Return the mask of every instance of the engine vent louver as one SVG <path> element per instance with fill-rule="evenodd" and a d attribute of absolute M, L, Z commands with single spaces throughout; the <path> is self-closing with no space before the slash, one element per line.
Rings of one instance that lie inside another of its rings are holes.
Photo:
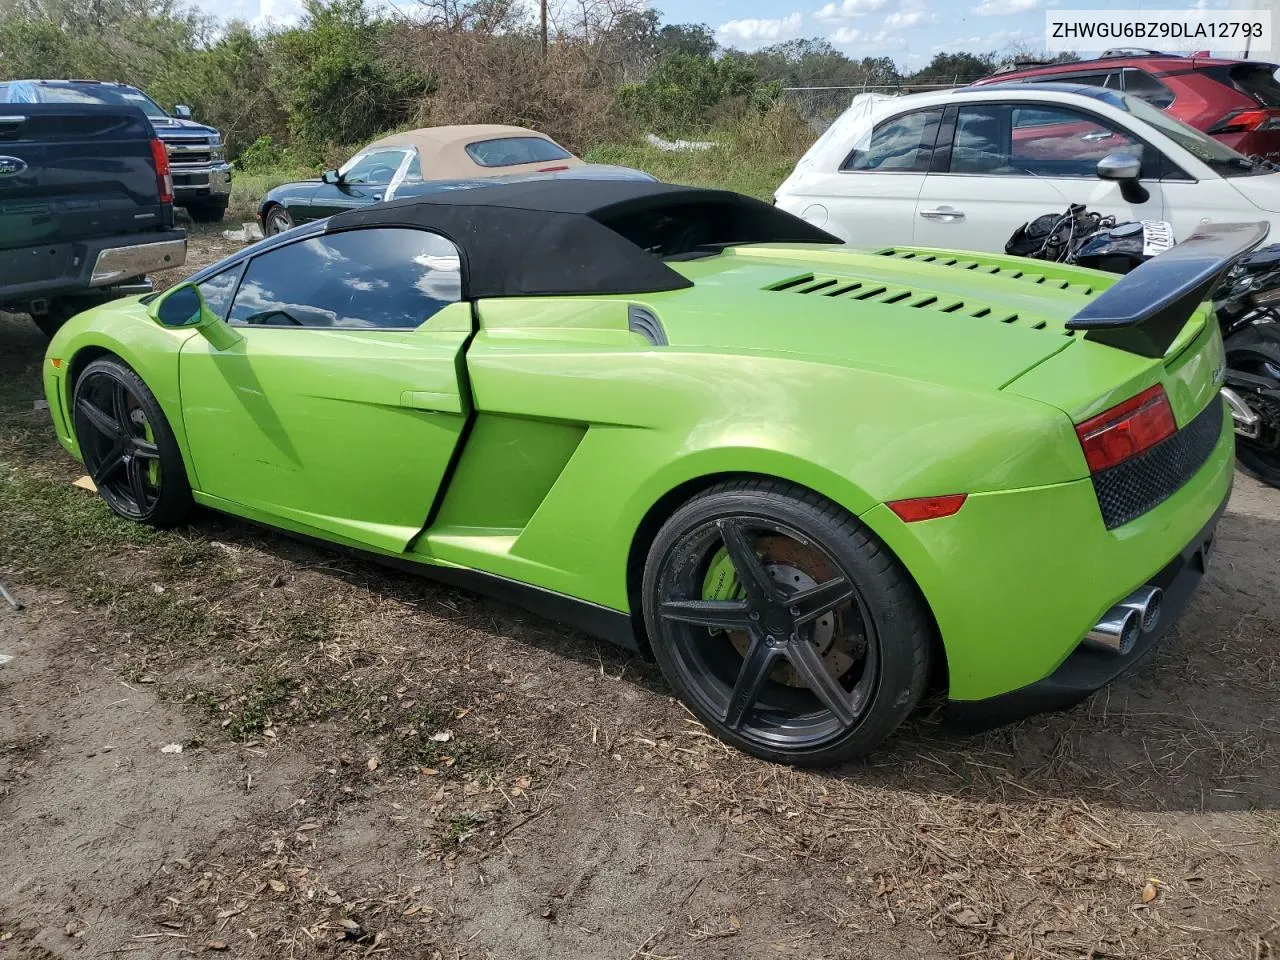
<path fill-rule="evenodd" d="M 645 308 L 635 305 L 631 305 L 628 310 L 628 327 L 631 332 L 638 333 L 654 346 L 667 346 L 668 342 L 664 328 L 656 316 Z"/>
<path fill-rule="evenodd" d="M 967 270 L 1004 278 L 1018 280 L 1068 292 L 1078 295 L 1091 296 L 1097 292 L 1091 285 L 1071 282 L 1061 278 L 1051 277 L 1041 273 L 1029 272 L 978 259 L 959 258 L 912 250 L 890 249 L 878 251 L 878 255 L 904 261 L 910 261 L 933 264 L 937 266 Z"/>
<path fill-rule="evenodd" d="M 875 282 L 850 281 L 806 273 L 766 287 L 769 291 L 824 296 L 829 298 L 853 300 L 961 315 L 1040 330 L 1046 329 L 1048 325 L 1044 319 L 1020 316 L 1017 312 L 996 310 L 984 303 L 975 303 L 948 296 L 914 291 L 906 287 Z M 1073 336 L 1075 331 L 1063 330 L 1065 336 Z"/>

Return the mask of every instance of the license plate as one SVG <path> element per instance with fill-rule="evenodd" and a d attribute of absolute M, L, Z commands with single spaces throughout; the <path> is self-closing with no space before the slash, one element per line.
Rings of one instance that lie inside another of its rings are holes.
<path fill-rule="evenodd" d="M 1160 221 L 1142 221 L 1143 231 L 1143 256 L 1155 256 L 1171 248 L 1175 243 L 1171 226 L 1168 222 Z"/>

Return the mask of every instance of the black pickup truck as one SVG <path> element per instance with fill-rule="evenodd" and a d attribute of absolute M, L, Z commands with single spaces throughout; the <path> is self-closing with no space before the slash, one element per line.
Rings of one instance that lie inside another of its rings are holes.
<path fill-rule="evenodd" d="M 0 104 L 0 310 L 29 313 L 41 329 L 50 334 L 73 314 L 110 298 L 150 291 L 148 272 L 183 265 L 186 254 L 186 231 L 173 227 L 173 190 L 166 151 L 144 113 L 136 107 L 75 104 Z"/>

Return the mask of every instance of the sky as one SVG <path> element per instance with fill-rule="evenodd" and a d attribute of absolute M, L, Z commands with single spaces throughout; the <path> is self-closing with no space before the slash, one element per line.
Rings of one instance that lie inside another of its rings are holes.
<path fill-rule="evenodd" d="M 1006 52 L 1014 48 L 1042 49 L 1046 8 L 1073 9 L 1170 9 L 1227 6 L 1230 0 L 963 0 L 679 0 L 655 0 L 665 23 L 707 23 L 722 46 L 749 50 L 796 38 L 824 38 L 852 58 L 888 56 L 907 71 L 920 68 L 939 52 Z M 293 23 L 302 7 L 301 0 L 194 0 L 197 7 L 222 19 L 241 19 L 257 25 Z M 393 0 L 395 7 L 410 10 L 415 0 Z"/>

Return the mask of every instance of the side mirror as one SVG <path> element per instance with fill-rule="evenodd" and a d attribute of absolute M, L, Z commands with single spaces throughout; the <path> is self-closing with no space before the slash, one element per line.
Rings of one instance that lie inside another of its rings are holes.
<path fill-rule="evenodd" d="M 198 288 L 193 283 L 183 283 L 170 289 L 149 304 L 148 311 L 153 320 L 161 326 L 172 329 L 198 330 L 218 351 L 227 349 L 242 339 L 240 335 L 208 309 Z"/>
<path fill-rule="evenodd" d="M 321 176 L 322 183 L 330 184 L 337 184 L 342 182 L 342 177 L 337 169 L 331 169 L 323 172 Z"/>
<path fill-rule="evenodd" d="M 177 119 L 188 120 L 192 119 L 192 110 L 190 106 L 183 104 L 177 104 L 174 109 L 174 115 Z"/>
<path fill-rule="evenodd" d="M 1120 186 L 1122 195 L 1127 202 L 1139 204 L 1149 200 L 1149 193 L 1139 182 L 1141 171 L 1141 159 L 1130 154 L 1113 153 L 1105 156 L 1098 161 L 1096 171 L 1100 179 L 1118 182 Z"/>
<path fill-rule="evenodd" d="M 1097 174 L 1100 179 L 1119 181 L 1138 179 L 1141 171 L 1141 163 L 1138 158 L 1128 154 L 1114 153 L 1109 154 L 1098 161 L 1097 166 Z"/>
<path fill-rule="evenodd" d="M 217 321 L 216 316 L 209 312 L 198 287 L 191 283 L 184 283 L 174 287 L 167 291 L 149 305 L 149 313 L 156 322 L 165 327 L 196 329 Z"/>

